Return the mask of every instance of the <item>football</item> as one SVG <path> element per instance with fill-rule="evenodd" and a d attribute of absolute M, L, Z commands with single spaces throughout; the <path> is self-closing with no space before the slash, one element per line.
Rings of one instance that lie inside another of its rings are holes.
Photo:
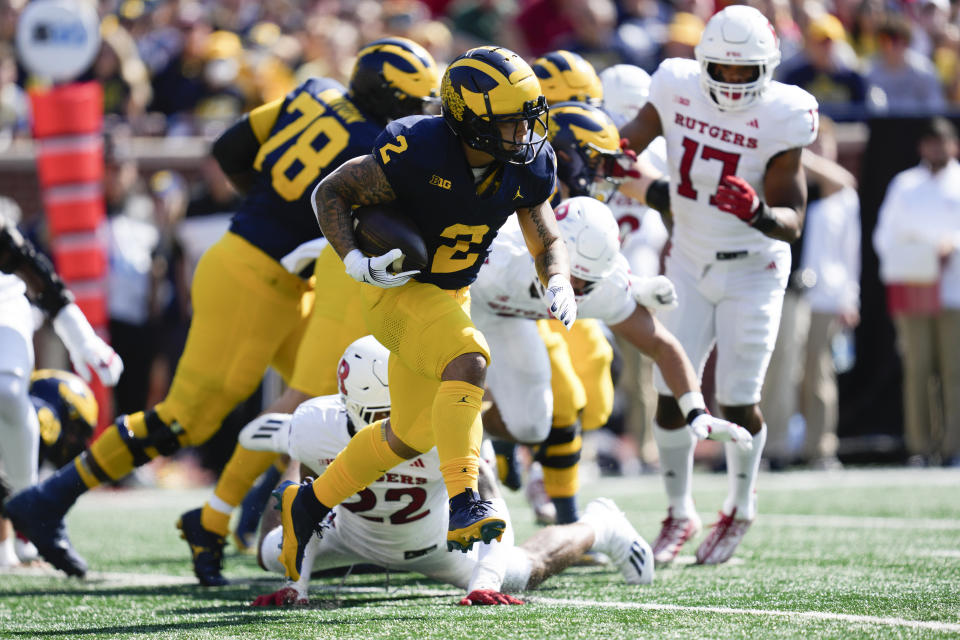
<path fill-rule="evenodd" d="M 358 208 L 353 212 L 354 220 L 354 234 L 359 249 L 367 256 L 380 256 L 395 248 L 401 249 L 404 254 L 402 258 L 391 265 L 391 270 L 396 273 L 407 270 L 426 270 L 429 261 L 425 242 L 415 222 L 396 206 L 389 204 L 378 204 Z"/>

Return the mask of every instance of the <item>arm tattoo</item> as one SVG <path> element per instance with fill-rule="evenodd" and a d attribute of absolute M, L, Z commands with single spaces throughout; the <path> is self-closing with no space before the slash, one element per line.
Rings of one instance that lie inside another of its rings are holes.
<path fill-rule="evenodd" d="M 315 193 L 315 207 L 319 224 L 324 235 L 342 258 L 357 246 L 354 239 L 352 209 L 354 205 L 361 206 L 393 201 L 396 196 L 385 175 L 373 156 L 362 156 L 346 162 L 320 182 Z"/>
<path fill-rule="evenodd" d="M 528 216 L 536 232 L 536 240 L 543 249 L 533 254 L 538 275 L 543 283 L 547 282 L 551 276 L 560 274 L 569 276 L 568 258 L 565 245 L 560 236 L 556 221 L 551 214 L 548 219 L 544 212 L 544 206 L 550 206 L 546 203 L 537 206 L 518 210 L 518 216 Z"/>

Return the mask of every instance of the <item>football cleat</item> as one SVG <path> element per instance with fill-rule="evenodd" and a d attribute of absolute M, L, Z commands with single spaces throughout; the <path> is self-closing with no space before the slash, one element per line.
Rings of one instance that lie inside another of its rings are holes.
<path fill-rule="evenodd" d="M 181 537 L 187 542 L 191 549 L 193 570 L 201 585 L 206 587 L 227 585 L 229 581 L 222 575 L 223 555 L 225 539 L 215 533 L 204 528 L 201 521 L 201 507 L 182 514 L 176 525 L 181 531 Z"/>
<path fill-rule="evenodd" d="M 34 544 L 17 531 L 14 540 L 14 548 L 17 556 L 21 563 L 27 564 L 39 559 L 39 552 Z"/>
<path fill-rule="evenodd" d="M 312 518 L 303 502 L 302 492 L 313 491 L 312 480 L 305 480 L 301 485 L 286 480 L 271 493 L 277 500 L 281 511 L 282 543 L 280 559 L 285 568 L 287 577 L 293 581 L 299 581 L 305 550 L 314 533 L 322 538 L 322 524 Z"/>
<path fill-rule="evenodd" d="M 545 488 L 542 468 L 539 463 L 534 463 L 530 468 L 530 472 L 525 486 L 524 493 L 527 500 L 534 512 L 536 523 L 540 525 L 549 525 L 556 524 L 557 518 L 556 507 L 547 493 Z"/>
<path fill-rule="evenodd" d="M 490 501 L 482 500 L 472 489 L 468 488 L 449 499 L 449 522 L 447 538 L 447 551 L 456 551 L 467 552 L 475 542 L 482 541 L 485 545 L 494 540 L 500 540 L 506 528 L 506 521 L 498 513 L 496 509 Z"/>
<path fill-rule="evenodd" d="M 691 538 L 699 534 L 702 528 L 702 523 L 699 517 L 695 513 L 689 518 L 675 518 L 672 514 L 672 508 L 669 508 L 667 517 L 662 522 L 661 530 L 653 545 L 654 558 L 657 565 L 665 565 L 672 562 L 683 545 Z"/>
<path fill-rule="evenodd" d="M 288 585 L 273 593 L 259 596 L 251 603 L 251 606 L 265 607 L 276 606 L 300 606 L 309 604 L 308 594 L 299 592 L 294 585 Z"/>
<path fill-rule="evenodd" d="M 625 515 L 611 499 L 600 498 L 588 503 L 584 515 L 605 521 L 611 532 L 609 541 L 597 550 L 607 555 L 613 564 L 619 568 L 627 583 L 635 585 L 652 583 L 655 572 L 653 552 L 650 546 L 627 519 Z"/>
<path fill-rule="evenodd" d="M 280 478 L 280 472 L 275 466 L 271 466 L 245 496 L 240 506 L 240 514 L 233 535 L 234 542 L 241 553 L 256 553 L 257 531 L 261 517 L 273 490 Z"/>
<path fill-rule="evenodd" d="M 35 485 L 20 492 L 4 505 L 7 516 L 13 523 L 15 529 L 35 545 L 40 555 L 53 566 L 70 576 L 82 577 L 86 574 L 88 567 L 87 563 L 74 549 L 66 533 L 66 527 L 63 519 L 69 505 L 65 508 L 40 490 L 40 485 Z"/>
<path fill-rule="evenodd" d="M 462 606 L 481 605 L 522 605 L 526 602 L 512 596 L 497 591 L 485 589 L 478 589 L 471 592 L 466 596 L 460 600 L 458 604 Z"/>
<path fill-rule="evenodd" d="M 696 552 L 696 563 L 707 565 L 720 564 L 730 559 L 753 521 L 735 518 L 737 510 L 735 507 L 729 516 L 721 511 L 719 520 L 713 524 L 710 532 L 698 548 Z"/>

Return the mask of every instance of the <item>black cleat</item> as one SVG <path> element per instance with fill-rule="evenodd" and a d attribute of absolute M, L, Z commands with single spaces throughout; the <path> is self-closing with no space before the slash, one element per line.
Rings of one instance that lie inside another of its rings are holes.
<path fill-rule="evenodd" d="M 39 490 L 40 484 L 23 490 L 4 504 L 5 515 L 12 521 L 15 529 L 33 543 L 42 557 L 53 566 L 70 576 L 84 577 L 88 569 L 86 561 L 76 552 L 67 535 L 64 520 L 66 509 Z"/>
<path fill-rule="evenodd" d="M 222 574 L 223 558 L 223 552 L 225 545 L 225 538 L 204 528 L 201 523 L 201 507 L 182 514 L 176 525 L 181 531 L 181 537 L 190 545 L 194 573 L 202 586 L 222 586 L 230 583 Z"/>

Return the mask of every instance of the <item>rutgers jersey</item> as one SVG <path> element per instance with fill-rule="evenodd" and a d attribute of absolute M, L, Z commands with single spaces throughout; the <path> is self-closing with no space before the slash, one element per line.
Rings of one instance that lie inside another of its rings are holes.
<path fill-rule="evenodd" d="M 701 66 L 694 59 L 665 59 L 652 77 L 649 99 L 658 112 L 666 142 L 670 173 L 671 207 L 675 222 L 672 239 L 675 250 L 701 264 L 714 261 L 718 252 L 760 252 L 786 248 L 786 243 L 770 238 L 728 213 L 721 211 L 713 205 L 714 196 L 722 176 L 733 174 L 749 182 L 763 200 L 763 179 L 769 159 L 783 151 L 808 145 L 816 139 L 818 126 L 818 106 L 814 97 L 798 87 L 772 81 L 754 106 L 738 111 L 721 111 L 703 92 L 700 85 Z"/>
<path fill-rule="evenodd" d="M 610 209 L 618 225 L 620 231 L 621 253 L 627 259 L 631 273 L 639 276 L 650 277 L 660 273 L 660 255 L 669 237 L 669 233 L 659 212 L 626 195 L 620 191 L 616 191 L 606 203 Z M 656 137 L 641 154 L 641 160 L 645 160 L 662 173 L 668 173 L 666 158 L 666 145 L 663 137 Z"/>
<path fill-rule="evenodd" d="M 0 272 L 0 300 L 22 296 L 26 294 L 26 287 L 23 281 L 16 275 Z"/>
<path fill-rule="evenodd" d="M 526 247 L 519 224 L 514 216 L 502 228 L 491 246 L 490 253 L 474 284 L 470 288 L 472 309 L 505 317 L 516 317 L 532 319 L 545 319 L 550 317 L 543 297 L 543 288 L 540 283 L 532 257 Z M 630 292 L 629 268 L 623 256 L 617 256 L 617 266 L 612 274 L 595 284 L 587 295 L 577 297 L 578 317 L 599 319 L 611 326 L 626 320 L 637 306 Z"/>
<path fill-rule="evenodd" d="M 436 449 L 396 466 L 351 499 L 335 508 L 332 526 L 349 526 L 351 539 L 374 562 L 389 564 L 416 556 L 410 554 L 441 548 L 446 539 L 448 503 Z M 293 414 L 290 425 L 289 454 L 320 475 L 346 445 L 352 436 L 348 428 L 347 412 L 339 395 L 315 398 L 300 405 Z"/>

